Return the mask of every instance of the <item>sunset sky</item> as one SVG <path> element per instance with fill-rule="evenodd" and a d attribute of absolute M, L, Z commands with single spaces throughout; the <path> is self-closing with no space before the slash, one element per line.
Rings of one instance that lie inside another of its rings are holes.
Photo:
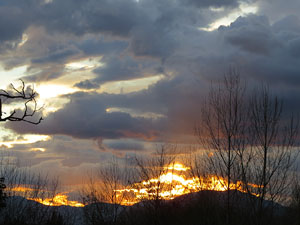
<path fill-rule="evenodd" d="M 290 0 L 288 4 L 280 0 L 83 0 L 1 0 L 0 8 L 0 87 L 4 89 L 11 83 L 20 85 L 19 79 L 24 80 L 26 84 L 34 86 L 39 95 L 38 104 L 44 107 L 43 114 L 44 120 L 38 126 L 21 123 L 1 123 L 1 150 L 11 152 L 20 162 L 20 166 L 30 165 L 36 171 L 49 171 L 53 174 L 59 174 L 65 184 L 79 184 L 84 173 L 106 162 L 113 155 L 120 157 L 130 157 L 135 154 L 153 150 L 161 143 L 189 144 L 196 142 L 194 135 L 194 126 L 198 122 L 202 99 L 209 89 L 211 82 L 218 80 L 232 67 L 237 68 L 250 89 L 263 83 L 268 84 L 273 92 L 280 95 L 288 112 L 300 110 L 300 6 L 300 0 Z"/>

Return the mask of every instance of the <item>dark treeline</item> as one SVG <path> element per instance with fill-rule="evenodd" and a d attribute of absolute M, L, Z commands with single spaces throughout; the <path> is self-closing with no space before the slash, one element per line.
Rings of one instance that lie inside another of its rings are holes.
<path fill-rule="evenodd" d="M 228 210 L 230 211 L 230 224 L 263 224 L 299 224 L 299 209 L 300 211 L 299 185 L 295 183 L 290 183 L 288 187 L 292 189 L 287 196 L 287 189 L 284 194 L 286 198 L 285 205 L 275 202 L 267 195 L 262 202 L 260 196 L 256 196 L 246 190 L 242 192 L 238 190 L 231 188 L 229 192 L 230 200 L 230 208 L 228 209 L 228 191 L 203 190 L 200 186 L 198 191 L 177 197 L 172 200 L 165 200 L 161 194 L 167 190 L 172 190 L 173 186 L 162 182 L 156 182 L 144 184 L 141 188 L 147 189 L 147 194 L 139 198 L 139 202 L 131 206 L 123 206 L 119 204 L 128 196 L 123 196 L 120 200 L 115 192 L 111 192 L 107 187 L 112 187 L 117 186 L 121 188 L 129 187 L 123 179 L 115 180 L 109 185 L 104 186 L 95 184 L 92 188 L 85 190 L 85 198 L 87 206 L 83 207 L 84 215 L 84 224 L 96 225 L 97 224 L 125 224 L 136 225 L 140 224 L 151 225 L 165 225 L 172 224 L 181 225 L 185 224 L 192 225 L 228 224 Z M 167 172 L 166 163 L 172 164 L 176 158 L 164 147 L 151 157 L 137 163 L 135 180 L 148 180 L 144 177 L 156 177 Z M 189 172 L 192 177 L 199 176 L 204 177 L 209 175 L 208 171 L 202 163 L 201 172 L 197 175 L 196 171 L 195 164 L 190 164 L 191 168 Z M 107 194 L 115 200 L 109 204 L 100 203 L 107 200 Z M 119 169 L 123 170 L 115 164 L 115 170 L 108 170 L 113 173 Z M 100 170 L 108 171 L 107 167 Z M 108 167 L 113 168 L 109 164 Z"/>

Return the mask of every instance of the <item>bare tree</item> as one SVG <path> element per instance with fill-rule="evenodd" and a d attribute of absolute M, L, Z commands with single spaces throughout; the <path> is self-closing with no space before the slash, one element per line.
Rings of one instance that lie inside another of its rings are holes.
<path fill-rule="evenodd" d="M 16 88 L 12 83 L 10 89 L 11 90 L 5 90 L 1 89 L 0 92 L 0 122 L 13 121 L 22 121 L 33 124 L 38 124 L 42 121 L 42 117 L 36 118 L 34 118 L 38 109 L 36 100 L 37 94 L 34 89 L 30 86 L 26 86 L 23 80 L 21 80 L 21 86 L 20 88 Z M 5 103 L 11 104 L 14 101 L 21 102 L 22 105 L 23 103 L 23 108 L 18 110 L 14 109 L 9 112 L 5 112 L 3 108 Z"/>
<path fill-rule="evenodd" d="M 121 205 L 127 202 L 127 198 L 128 196 L 126 191 L 121 191 L 129 187 L 131 183 L 131 174 L 126 165 L 121 166 L 115 156 L 108 164 L 107 166 L 103 166 L 90 175 L 88 183 L 86 187 L 82 191 L 82 195 L 84 203 L 88 205 L 84 210 L 86 222 L 90 224 L 117 224 L 119 216 L 124 209 L 125 208 Z"/>
<path fill-rule="evenodd" d="M 33 124 L 38 124 L 42 121 L 42 117 L 36 118 L 38 119 L 30 120 L 35 117 L 37 110 L 38 112 L 36 98 L 37 94 L 34 89 L 29 86 L 24 85 L 26 84 L 21 79 L 21 88 L 16 88 L 12 83 L 9 90 L 5 90 L 1 89 L 0 92 L 0 122 L 13 121 L 22 121 Z M 20 103 L 23 104 L 23 109 L 12 109 L 8 107 L 9 112 L 4 110 L 6 103 L 10 106 L 15 102 L 18 102 L 17 108 L 19 107 Z M 3 192 L 3 187 L 1 191 L 0 201 L 4 202 L 5 197 Z M 1 187 L 5 186 L 4 182 L 5 178 L 1 176 Z"/>
<path fill-rule="evenodd" d="M 227 224 L 230 224 L 231 218 L 231 184 L 236 182 L 239 176 L 238 172 L 239 168 L 238 163 L 238 152 L 245 147 L 245 141 L 243 137 L 245 130 L 245 112 L 246 108 L 245 101 L 245 87 L 241 83 L 239 74 L 236 70 L 231 70 L 224 77 L 217 87 L 212 86 L 208 97 L 203 107 L 201 115 L 201 123 L 195 128 L 196 135 L 203 146 L 209 151 L 210 155 L 207 159 L 209 162 L 210 168 L 213 173 L 225 179 L 224 186 L 226 187 L 227 195 L 226 206 L 227 204 Z"/>
<path fill-rule="evenodd" d="M 295 181 L 294 181 L 293 185 L 293 189 L 292 189 L 290 206 L 291 212 L 291 216 L 289 216 L 293 219 L 291 220 L 295 223 L 289 223 L 292 224 L 300 224 L 300 192 L 299 175 Z"/>
<path fill-rule="evenodd" d="M 200 141 L 206 148 L 209 153 L 207 161 L 211 167 L 211 171 L 223 178 L 227 180 L 224 184 L 227 191 L 227 224 L 231 224 L 232 204 L 232 193 L 231 189 L 238 189 L 248 193 L 253 215 L 256 224 L 262 224 L 266 211 L 271 217 L 274 209 L 275 202 L 279 202 L 287 196 L 291 168 L 298 154 L 294 147 L 296 137 L 298 128 L 298 122 L 293 118 L 282 117 L 282 102 L 276 97 L 271 97 L 268 88 L 264 87 L 259 91 L 255 90 L 250 98 L 240 81 L 239 74 L 232 70 L 224 79 L 217 88 L 212 88 L 206 103 L 202 111 L 201 123 L 196 129 L 196 133 Z M 271 200 L 268 204 L 266 200 Z"/>
<path fill-rule="evenodd" d="M 6 207 L 1 211 L 0 218 L 0 224 L 7 224 L 24 223 L 33 224 L 44 224 L 45 220 L 49 217 L 52 210 L 51 206 L 44 206 L 32 200 L 43 200 L 47 198 L 51 198 L 53 199 L 56 194 L 58 182 L 58 179 L 50 179 L 47 175 L 43 175 L 38 173 L 33 173 L 30 168 L 22 167 L 18 167 L 17 161 L 12 159 L 11 155 L 2 155 L 0 159 L 1 160 L 0 171 L 0 176 L 5 178 L 6 187 L 5 192 L 7 196 L 6 201 Z"/>
<path fill-rule="evenodd" d="M 151 156 L 146 157 L 142 158 L 136 158 L 137 169 L 138 173 L 139 181 L 137 184 L 136 189 L 143 193 L 139 196 L 139 200 L 143 202 L 142 206 L 147 208 L 148 215 L 150 219 L 156 225 L 160 224 L 159 216 L 161 209 L 162 200 L 164 199 L 163 192 L 169 192 L 170 194 L 173 187 L 173 182 L 165 182 L 162 177 L 170 172 L 173 174 L 173 169 L 172 165 L 174 164 L 176 156 L 176 146 L 168 145 L 163 145 L 157 149 L 155 153 Z"/>
<path fill-rule="evenodd" d="M 282 102 L 276 96 L 272 97 L 267 87 L 262 87 L 261 91 L 255 91 L 255 94 L 251 97 L 249 110 L 250 114 L 249 121 L 249 131 L 248 142 L 249 146 L 247 150 L 252 159 L 249 162 L 247 167 L 243 171 L 244 184 L 249 194 L 258 196 L 259 200 L 258 203 L 255 199 L 254 208 L 257 220 L 257 224 L 262 224 L 265 210 L 272 214 L 273 206 L 273 202 L 282 202 L 281 200 L 285 198 L 288 190 L 291 169 L 296 159 L 298 154 L 294 147 L 296 137 L 298 129 L 298 122 L 294 120 L 293 116 L 284 120 L 282 116 Z M 265 200 L 271 200 L 271 204 L 266 205 Z M 242 160 L 240 164 L 246 164 Z M 255 184 L 254 189 L 252 184 Z"/>

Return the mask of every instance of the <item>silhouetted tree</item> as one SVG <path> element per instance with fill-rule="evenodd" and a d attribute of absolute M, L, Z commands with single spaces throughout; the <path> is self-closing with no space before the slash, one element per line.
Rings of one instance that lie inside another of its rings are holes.
<path fill-rule="evenodd" d="M 13 122 L 18 121 L 22 121 L 33 124 L 38 124 L 42 121 L 42 117 L 34 118 L 38 110 L 36 100 L 37 94 L 33 88 L 33 87 L 24 85 L 26 84 L 21 79 L 21 87 L 16 88 L 12 83 L 10 89 L 6 90 L 0 89 L 0 122 L 13 121 Z M 24 106 L 18 109 L 7 109 L 10 111 L 4 111 L 4 104 L 10 104 L 15 101 L 16 101 Z"/>
<path fill-rule="evenodd" d="M 258 196 L 259 201 L 253 202 L 256 221 L 257 224 L 262 224 L 265 217 L 264 211 L 269 211 L 272 217 L 273 206 L 275 202 L 279 202 L 286 197 L 290 188 L 288 187 L 291 183 L 290 177 L 291 168 L 297 157 L 298 153 L 294 146 L 298 129 L 298 123 L 293 117 L 289 118 L 283 118 L 282 113 L 282 102 L 276 96 L 272 97 L 268 88 L 263 86 L 260 91 L 256 91 L 250 100 L 249 109 L 249 125 L 248 146 L 247 150 L 252 159 L 250 160 L 246 169 L 243 169 L 244 184 L 249 194 Z M 271 204 L 266 204 L 264 200 L 270 200 Z M 245 165 L 245 161 L 241 161 L 241 165 Z"/>
<path fill-rule="evenodd" d="M 265 219 L 272 218 L 276 204 L 287 196 L 291 168 L 297 157 L 298 152 L 294 147 L 296 137 L 298 129 L 298 122 L 292 117 L 290 118 L 282 116 L 282 102 L 276 97 L 271 97 L 269 90 L 264 85 L 260 91 L 254 90 L 252 94 L 248 94 L 240 81 L 239 74 L 234 70 L 227 74 L 217 87 L 212 87 L 208 98 L 203 107 L 201 119 L 201 124 L 196 128 L 196 132 L 201 144 L 203 144 L 209 152 L 207 159 L 208 163 L 215 174 L 227 179 L 226 185 L 227 195 L 227 224 L 231 224 L 232 206 L 233 189 L 241 188 L 249 194 L 249 209 L 253 214 L 254 223 L 262 225 Z"/>
<path fill-rule="evenodd" d="M 38 124 L 42 121 L 42 117 L 34 118 L 38 110 L 37 105 L 36 98 L 37 94 L 31 86 L 26 86 L 24 82 L 21 79 L 21 87 L 17 88 L 12 84 L 8 90 L 0 89 L 0 122 L 13 121 L 13 122 L 18 121 L 23 121 L 32 124 Z M 4 177 L 0 177 L 0 207 L 5 207 L 5 197 L 4 188 L 6 187 L 4 183 Z M 23 105 L 23 107 L 19 108 L 15 108 L 9 107 L 16 101 L 18 106 Z M 5 105 L 9 105 L 8 110 L 4 110 Z"/>
<path fill-rule="evenodd" d="M 123 190 L 129 187 L 131 183 L 130 180 L 132 179 L 130 171 L 125 167 L 126 165 L 121 166 L 115 157 L 105 166 L 103 166 L 96 170 L 89 178 L 89 180 L 86 186 L 82 191 L 83 202 L 89 206 L 84 208 L 84 212 L 86 223 L 94 225 L 95 224 L 116 224 L 120 215 L 124 209 L 123 202 L 126 202 L 127 198 L 126 192 L 121 192 L 118 190 Z"/>
<path fill-rule="evenodd" d="M 201 123 L 196 128 L 196 134 L 201 144 L 206 148 L 210 155 L 207 158 L 210 169 L 214 174 L 223 178 L 227 181 L 224 185 L 227 191 L 227 198 L 226 202 L 227 214 L 227 224 L 231 224 L 231 184 L 236 182 L 239 176 L 237 159 L 239 150 L 245 148 L 245 140 L 242 138 L 245 132 L 245 118 L 246 102 L 244 101 L 245 93 L 245 88 L 241 83 L 239 73 L 235 70 L 230 70 L 228 74 L 225 75 L 223 80 L 216 86 L 212 86 L 201 113 Z"/>
<path fill-rule="evenodd" d="M 139 190 L 144 190 L 143 194 L 141 195 L 139 200 L 143 202 L 142 206 L 147 208 L 147 215 L 149 224 L 153 224 L 156 225 L 161 224 L 160 217 L 161 213 L 162 201 L 164 197 L 162 193 L 168 191 L 171 193 L 173 183 L 167 183 L 162 180 L 163 175 L 167 174 L 168 172 L 172 172 L 173 168 L 172 165 L 174 164 L 176 156 L 176 146 L 168 145 L 162 145 L 160 149 L 157 149 L 154 154 L 145 158 L 136 158 L 138 178 L 139 181 L 136 188 Z"/>
<path fill-rule="evenodd" d="M 289 215 L 290 219 L 291 217 L 292 219 L 290 223 L 291 224 L 295 225 L 299 225 L 300 223 L 300 185 L 299 180 L 296 180 L 294 183 L 292 193 L 292 197 L 290 205 L 291 215 Z M 298 176 L 297 178 L 299 178 Z"/>
<path fill-rule="evenodd" d="M 63 216 L 60 213 L 56 211 L 52 211 L 51 216 L 46 220 L 45 225 L 66 225 L 66 222 L 65 224 Z"/>
<path fill-rule="evenodd" d="M 5 183 L 4 182 L 5 179 L 3 177 L 1 178 L 0 179 L 0 209 L 4 207 L 5 207 L 6 203 L 5 202 L 6 197 L 6 193 L 4 193 L 4 191 L 6 187 Z"/>

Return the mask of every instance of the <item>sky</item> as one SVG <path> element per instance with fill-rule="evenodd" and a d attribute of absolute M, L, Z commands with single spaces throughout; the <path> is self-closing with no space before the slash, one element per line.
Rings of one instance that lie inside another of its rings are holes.
<path fill-rule="evenodd" d="M 60 176 L 64 184 L 71 185 L 80 184 L 86 172 L 108 161 L 113 155 L 124 158 L 155 149 L 161 143 L 189 144 L 197 142 L 194 136 L 194 126 L 198 121 L 201 108 L 201 99 L 208 91 L 211 83 L 221 79 L 226 71 L 233 67 L 237 69 L 250 87 L 264 83 L 283 98 L 285 108 L 289 111 L 300 111 L 300 83 L 300 2 L 296 0 L 285 2 L 278 0 L 82 0 L 2 0 L 0 4 L 0 87 L 4 89 L 11 83 L 18 86 L 21 78 L 27 85 L 32 85 L 39 94 L 38 104 L 43 107 L 43 121 L 38 126 L 20 123 L 9 123 L 1 124 L 1 151 L 9 151 L 19 160 L 20 166 L 29 166 L 37 171 L 47 171 Z"/>

